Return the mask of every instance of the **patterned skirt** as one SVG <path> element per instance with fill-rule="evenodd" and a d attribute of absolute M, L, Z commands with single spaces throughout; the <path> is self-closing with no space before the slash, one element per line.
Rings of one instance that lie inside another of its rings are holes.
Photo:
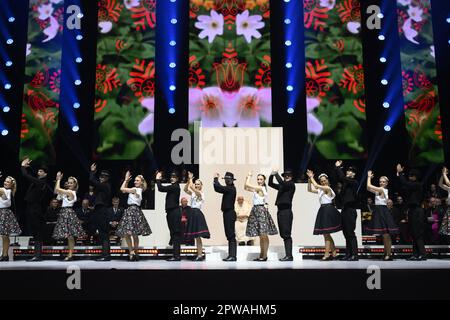
<path fill-rule="evenodd" d="M 59 210 L 58 217 L 52 236 L 55 239 L 66 239 L 69 237 L 81 237 L 85 235 L 81 223 L 72 207 L 64 207 Z"/>
<path fill-rule="evenodd" d="M 0 235 L 2 236 L 19 235 L 21 232 L 21 230 L 14 214 L 9 208 L 3 208 L 1 209 L 0 210 Z"/>
<path fill-rule="evenodd" d="M 441 225 L 439 230 L 439 234 L 443 235 L 448 236 L 450 235 L 450 206 L 447 210 L 446 214 L 443 217 Z"/>
<path fill-rule="evenodd" d="M 383 205 L 375 205 L 372 214 L 372 218 L 370 222 L 364 229 L 366 232 L 366 234 L 380 235 L 381 234 L 399 234 L 399 228 L 396 224 L 392 215 L 387 206 Z"/>
<path fill-rule="evenodd" d="M 135 205 L 131 205 L 125 210 L 122 218 L 117 228 L 116 235 L 120 237 L 127 236 L 149 236 L 152 232 L 150 227 L 140 207 Z"/>
<path fill-rule="evenodd" d="M 184 235 L 186 239 L 199 238 L 203 238 L 210 239 L 210 233 L 206 221 L 205 217 L 201 210 L 197 208 L 192 208 L 191 212 L 187 217 L 187 221 L 186 230 Z"/>
<path fill-rule="evenodd" d="M 334 205 L 330 204 L 322 204 L 318 212 L 315 223 L 313 235 L 329 234 L 334 233 L 342 230 L 342 224 L 341 213 L 336 209 Z"/>
<path fill-rule="evenodd" d="M 267 208 L 263 205 L 257 205 L 252 207 L 250 215 L 248 219 L 246 231 L 246 236 L 251 237 L 255 237 L 264 234 L 270 235 L 274 235 L 278 234 L 278 230 Z"/>

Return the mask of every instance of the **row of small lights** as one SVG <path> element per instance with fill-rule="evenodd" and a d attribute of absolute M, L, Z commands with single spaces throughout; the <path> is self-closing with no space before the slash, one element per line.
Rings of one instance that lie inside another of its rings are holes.
<path fill-rule="evenodd" d="M 9 60 L 5 61 L 5 65 L 8 69 L 9 68 L 13 66 L 13 62 L 12 60 Z M 10 110 L 10 106 L 6 105 L 2 107 L 2 111 L 7 114 Z M 12 87 L 11 83 L 7 82 L 4 85 L 4 89 L 6 90 L 10 90 Z M 9 38 L 6 40 L 6 44 L 8 45 L 12 45 L 14 44 L 14 40 L 13 38 Z M 8 135 L 10 133 L 9 132 L 6 128 L 1 131 L 1 135 L 4 136 Z M 16 19 L 15 18 L 14 16 L 10 16 L 8 19 L 9 24 L 10 23 L 14 23 Z"/>

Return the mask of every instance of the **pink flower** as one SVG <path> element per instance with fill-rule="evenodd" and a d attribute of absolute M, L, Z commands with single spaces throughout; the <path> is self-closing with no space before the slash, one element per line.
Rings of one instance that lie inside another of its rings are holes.
<path fill-rule="evenodd" d="M 100 21 L 98 24 L 101 33 L 108 33 L 112 28 L 112 22 L 108 21 Z"/>
<path fill-rule="evenodd" d="M 314 109 L 316 109 L 320 104 L 320 100 L 317 98 L 313 98 L 307 97 L 307 129 L 308 133 L 312 134 L 317 136 L 321 134 L 323 130 L 323 126 L 321 122 L 317 118 L 314 114 Z"/>
<path fill-rule="evenodd" d="M 50 18 L 50 25 L 42 31 L 46 36 L 47 34 L 47 38 L 42 41 L 43 43 L 51 40 L 56 37 L 57 33 L 58 33 L 59 25 L 58 21 L 52 16 Z"/>
<path fill-rule="evenodd" d="M 131 8 L 140 6 L 140 0 L 124 0 L 124 4 L 127 9 L 131 9 Z"/>
<path fill-rule="evenodd" d="M 358 34 L 360 32 L 359 29 L 361 26 L 360 22 L 355 21 L 351 21 L 347 23 L 347 27 L 348 31 L 354 34 Z"/>
<path fill-rule="evenodd" d="M 410 6 L 407 12 L 410 18 L 416 22 L 421 22 L 422 20 L 423 8 L 422 10 L 419 6 L 413 7 L 415 6 Z"/>
<path fill-rule="evenodd" d="M 320 0 L 320 6 L 326 8 L 328 8 L 330 10 L 334 8 L 335 6 L 336 0 Z"/>
<path fill-rule="evenodd" d="M 237 104 L 237 109 L 239 116 L 237 123 L 238 127 L 260 127 L 260 118 L 263 118 L 266 122 L 271 122 L 271 89 L 267 88 L 259 90 L 255 88 L 247 87 L 242 87 L 239 91 L 238 95 Z"/>
<path fill-rule="evenodd" d="M 50 0 L 51 3 L 56 4 L 60 3 L 62 0 Z"/>
<path fill-rule="evenodd" d="M 415 44 L 419 44 L 419 42 L 414 39 L 418 34 L 418 32 L 412 28 L 411 23 L 411 18 L 410 18 L 405 21 L 403 26 L 402 29 L 405 35 L 406 39 Z"/>
<path fill-rule="evenodd" d="M 236 29 L 237 35 L 243 35 L 247 42 L 250 43 L 253 37 L 257 39 L 261 38 L 261 33 L 256 30 L 262 28 L 266 25 L 262 20 L 262 15 L 254 15 L 250 16 L 248 10 L 246 10 L 241 14 L 237 14 L 236 19 Z"/>
<path fill-rule="evenodd" d="M 411 4 L 411 0 L 397 0 L 399 4 L 403 5 L 401 6 L 406 6 Z"/>
<path fill-rule="evenodd" d="M 209 87 L 202 90 L 198 89 L 190 89 L 189 106 L 190 106 L 189 110 L 190 116 L 193 120 L 201 119 L 203 127 L 223 127 L 222 115 L 224 104 L 224 98 L 220 88 L 216 87 Z"/>
<path fill-rule="evenodd" d="M 30 53 L 31 55 L 31 44 L 29 43 L 27 43 L 26 50 L 26 55 L 27 57 Z"/>
<path fill-rule="evenodd" d="M 38 7 L 39 17 L 37 17 L 41 20 L 45 20 L 49 18 L 52 14 L 54 10 L 52 4 L 50 3 L 46 5 L 44 5 L 44 4 Z"/>
<path fill-rule="evenodd" d="M 149 97 L 142 100 L 141 103 L 142 106 L 149 111 L 149 112 L 146 117 L 142 120 L 138 127 L 139 132 L 143 135 L 153 134 L 154 130 L 154 99 L 153 97 Z"/>
<path fill-rule="evenodd" d="M 195 27 L 202 30 L 199 35 L 200 40 L 208 36 L 208 43 L 212 43 L 217 35 L 222 35 L 223 33 L 224 19 L 222 14 L 218 14 L 215 10 L 211 10 L 211 16 L 203 15 L 198 15 L 198 22 L 195 23 Z"/>

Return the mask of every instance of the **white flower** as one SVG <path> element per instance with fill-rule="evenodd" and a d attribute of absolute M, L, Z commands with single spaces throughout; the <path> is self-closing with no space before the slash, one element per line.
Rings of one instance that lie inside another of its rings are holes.
<path fill-rule="evenodd" d="M 131 9 L 131 8 L 140 6 L 140 0 L 124 0 L 124 4 L 127 9 Z"/>
<path fill-rule="evenodd" d="M 411 27 L 411 18 L 405 21 L 403 26 L 402 29 L 404 32 L 406 39 L 415 44 L 420 44 L 414 39 L 418 34 L 418 32 Z"/>
<path fill-rule="evenodd" d="M 41 20 L 45 20 L 49 18 L 52 14 L 54 10 L 52 4 L 50 3 L 46 5 L 42 5 L 38 7 L 39 17 L 37 17 Z"/>
<path fill-rule="evenodd" d="M 98 25 L 100 28 L 100 32 L 103 33 L 108 33 L 112 28 L 112 22 L 108 21 L 102 21 L 98 23 Z"/>
<path fill-rule="evenodd" d="M 435 46 L 433 45 L 431 46 L 430 47 L 430 54 L 434 59 L 435 57 Z"/>
<path fill-rule="evenodd" d="M 148 110 L 148 114 L 146 116 L 141 122 L 138 127 L 139 132 L 143 135 L 153 134 L 154 130 L 154 99 L 155 98 L 151 97 L 150 98 L 146 98 L 141 101 L 141 106 Z"/>
<path fill-rule="evenodd" d="M 42 31 L 46 36 L 47 34 L 47 38 L 42 41 L 43 43 L 51 40 L 56 37 L 57 34 L 60 26 L 57 20 L 52 16 L 50 16 L 50 25 Z"/>
<path fill-rule="evenodd" d="M 410 18 L 416 22 L 421 22 L 422 20 L 423 9 L 422 9 L 418 6 L 416 7 L 412 6 L 411 5 L 407 11 Z"/>
<path fill-rule="evenodd" d="M 308 133 L 312 134 L 317 136 L 321 134 L 323 130 L 323 124 L 317 118 L 314 114 L 314 109 L 316 109 L 320 104 L 320 100 L 317 98 L 313 98 L 307 97 L 307 129 Z"/>
<path fill-rule="evenodd" d="M 208 36 L 208 43 L 212 43 L 217 35 L 222 35 L 223 33 L 224 19 L 222 14 L 219 14 L 214 10 L 211 11 L 211 16 L 203 15 L 198 15 L 198 22 L 195 23 L 195 27 L 202 30 L 199 35 L 199 39 L 203 39 Z"/>
<path fill-rule="evenodd" d="M 262 15 L 255 15 L 249 16 L 249 11 L 245 10 L 242 14 L 238 14 L 236 17 L 236 27 L 237 35 L 243 35 L 247 42 L 250 43 L 253 37 L 258 39 L 261 37 L 261 33 L 256 30 L 262 28 L 266 25 L 262 20 Z"/>
<path fill-rule="evenodd" d="M 55 4 L 59 4 L 62 0 L 50 0 L 50 2 Z"/>
<path fill-rule="evenodd" d="M 26 56 L 30 55 L 31 53 L 31 44 L 29 43 L 27 43 L 26 50 Z"/>
<path fill-rule="evenodd" d="M 359 29 L 361 26 L 360 22 L 352 21 L 347 23 L 347 27 L 348 31 L 354 34 L 358 34 L 360 32 Z"/>
<path fill-rule="evenodd" d="M 320 0 L 320 6 L 326 8 L 328 8 L 330 10 L 334 8 L 335 6 L 336 0 Z"/>
<path fill-rule="evenodd" d="M 401 6 L 406 6 L 411 4 L 411 0 L 397 0 L 399 4 L 403 5 Z"/>

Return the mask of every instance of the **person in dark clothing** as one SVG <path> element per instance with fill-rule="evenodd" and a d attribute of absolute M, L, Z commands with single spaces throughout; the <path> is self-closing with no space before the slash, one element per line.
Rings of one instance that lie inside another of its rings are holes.
<path fill-rule="evenodd" d="M 405 244 L 410 243 L 410 238 L 407 219 L 407 208 L 402 196 L 400 195 L 396 195 L 398 196 L 394 199 L 396 200 L 394 206 L 398 211 L 399 212 L 394 212 L 394 218 L 396 222 L 399 227 L 400 233 L 400 244 Z"/>
<path fill-rule="evenodd" d="M 95 224 L 93 220 L 93 211 L 90 207 L 90 203 L 88 198 L 84 198 L 81 203 L 81 207 L 76 210 L 77 217 L 82 221 L 82 225 L 83 229 L 89 238 L 86 239 L 91 240 L 92 238 L 96 232 Z"/>
<path fill-rule="evenodd" d="M 32 161 L 28 157 L 21 162 L 21 169 L 23 177 L 30 182 L 30 184 L 24 198 L 26 210 L 25 210 L 27 223 L 34 240 L 34 257 L 27 261 L 33 262 L 42 261 L 42 248 L 44 237 L 44 227 L 45 223 L 44 216 L 44 209 L 46 198 L 53 191 L 47 184 L 47 177 L 48 169 L 44 166 L 39 166 L 37 173 L 37 178 L 29 174 L 28 169 Z"/>
<path fill-rule="evenodd" d="M 342 212 L 342 219 L 343 231 L 346 241 L 346 255 L 341 259 L 347 261 L 358 261 L 358 246 L 355 232 L 357 215 L 356 206 L 357 208 L 357 196 L 358 182 L 355 178 L 356 174 L 356 169 L 351 166 L 347 168 L 345 176 L 342 167 L 342 161 L 338 160 L 335 164 L 335 168 L 338 181 L 342 183 L 342 190 L 340 196 L 340 200 L 343 207 Z"/>
<path fill-rule="evenodd" d="M 284 241 L 285 253 L 285 257 L 278 260 L 283 261 L 293 261 L 292 246 L 292 239 L 291 234 L 293 218 L 292 206 L 292 202 L 295 191 L 295 184 L 293 181 L 293 175 L 291 170 L 287 170 L 282 174 L 283 180 L 277 171 L 278 170 L 273 170 L 269 178 L 268 185 L 278 191 L 275 203 L 278 209 L 277 215 L 278 225 L 280 231 L 280 235 Z M 277 181 L 277 183 L 274 182 L 274 177 Z"/>
<path fill-rule="evenodd" d="M 119 223 L 122 218 L 124 211 L 125 210 L 118 205 L 120 205 L 120 201 L 119 197 L 115 196 L 112 199 L 112 205 L 107 211 L 107 217 L 108 223 L 110 227 L 110 232 L 113 232 L 115 235 L 115 232 Z"/>
<path fill-rule="evenodd" d="M 157 171 L 156 176 L 156 180 L 158 191 L 166 193 L 165 204 L 166 217 L 171 238 L 171 242 L 173 246 L 173 256 L 166 261 L 181 261 L 180 253 L 182 236 L 181 211 L 179 207 L 180 192 L 181 190 L 178 181 L 178 176 L 176 172 L 172 172 L 170 178 L 170 185 L 166 186 L 162 186 L 162 173 Z"/>
<path fill-rule="evenodd" d="M 404 168 L 402 165 L 398 164 L 396 168 L 400 187 L 404 194 L 405 200 L 408 210 L 408 225 L 413 241 L 413 256 L 406 260 L 417 261 L 426 260 L 426 255 L 424 238 L 425 228 L 425 214 L 423 209 L 421 206 L 423 194 L 423 185 L 418 179 L 420 174 L 416 169 L 409 170 L 408 179 L 405 178 L 404 173 Z"/>
<path fill-rule="evenodd" d="M 219 173 L 215 174 L 213 185 L 216 192 L 223 194 L 221 205 L 221 209 L 223 213 L 223 217 L 225 232 L 228 242 L 228 257 L 222 260 L 225 261 L 236 261 L 237 249 L 237 243 L 236 239 L 235 230 L 236 213 L 234 209 L 234 206 L 236 198 L 236 189 L 234 185 L 234 177 L 233 173 L 227 172 L 224 177 L 225 182 L 225 186 L 221 185 L 219 181 Z"/>
<path fill-rule="evenodd" d="M 94 186 L 94 194 L 95 198 L 93 218 L 96 230 L 98 231 L 99 236 L 102 246 L 102 256 L 96 260 L 99 261 L 111 261 L 110 254 L 109 227 L 107 212 L 108 212 L 107 208 L 111 200 L 111 188 L 109 182 L 109 172 L 105 170 L 101 171 L 98 180 L 96 176 L 97 168 L 97 164 L 92 164 L 89 181 L 92 186 Z"/>
<path fill-rule="evenodd" d="M 45 213 L 44 218 L 45 223 L 44 230 L 44 236 L 43 243 L 47 245 L 52 245 L 56 242 L 55 241 L 52 237 L 54 228 L 55 228 L 56 222 L 58 217 L 58 213 L 60 208 L 60 204 L 58 200 L 58 199 L 55 198 L 50 201 L 50 204 Z"/>

